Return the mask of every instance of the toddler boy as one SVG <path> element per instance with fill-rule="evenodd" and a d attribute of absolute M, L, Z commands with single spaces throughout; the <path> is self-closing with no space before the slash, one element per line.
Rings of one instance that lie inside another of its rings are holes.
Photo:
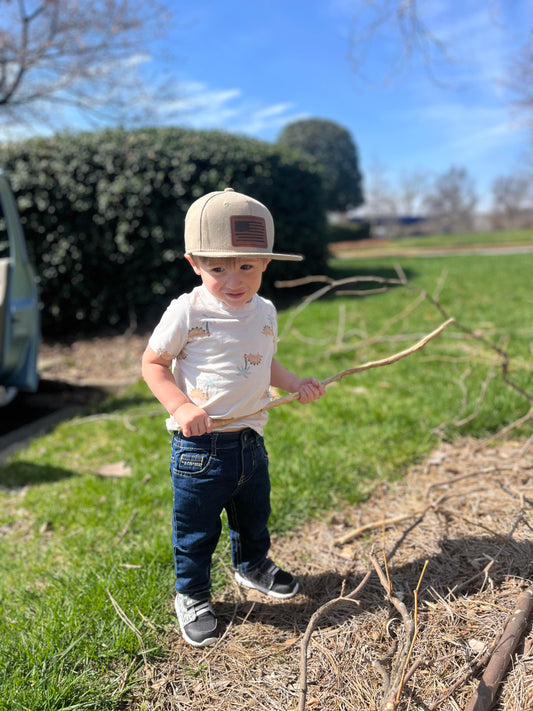
<path fill-rule="evenodd" d="M 299 255 L 273 253 L 274 227 L 270 211 L 259 201 L 230 189 L 209 193 L 192 204 L 185 219 L 185 255 L 202 284 L 171 302 L 150 338 L 143 357 L 143 375 L 152 392 L 168 411 L 167 428 L 173 433 L 170 468 L 174 493 L 172 538 L 176 581 L 175 607 L 183 638 L 194 647 L 215 643 L 220 629 L 210 601 L 210 577 L 211 559 L 221 533 L 221 512 L 227 511 L 232 561 L 237 583 L 277 598 L 290 598 L 296 594 L 299 584 L 291 574 L 278 568 L 267 556 L 270 546 L 268 520 L 270 513 L 270 486 L 267 454 L 262 436 L 268 415 L 260 410 L 270 401 L 269 386 L 299 393 L 299 401 L 307 404 L 326 392 L 316 378 L 301 378 L 288 370 L 275 359 L 277 336 L 276 312 L 272 303 L 258 295 L 263 273 L 271 260 L 301 260 Z M 216 422 L 231 418 L 231 424 Z"/>

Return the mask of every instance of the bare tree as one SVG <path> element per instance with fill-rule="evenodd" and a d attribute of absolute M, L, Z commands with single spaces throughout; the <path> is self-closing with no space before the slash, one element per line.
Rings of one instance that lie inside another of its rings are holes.
<path fill-rule="evenodd" d="M 516 105 L 526 113 L 533 127 L 533 29 L 529 35 L 527 42 L 519 49 L 516 57 L 511 64 L 511 78 L 509 82 L 510 87 L 514 91 L 516 99 Z"/>
<path fill-rule="evenodd" d="M 472 230 L 474 226 L 474 214 L 477 203 L 477 197 L 473 183 L 465 168 L 452 167 L 448 171 L 437 177 L 425 200 L 426 207 L 430 216 L 438 224 L 440 231 L 453 233 Z"/>
<path fill-rule="evenodd" d="M 533 176 L 525 173 L 498 177 L 494 182 L 492 187 L 493 195 L 493 224 L 496 229 L 517 229 L 533 227 Z"/>
<path fill-rule="evenodd" d="M 447 47 L 432 31 L 422 17 L 417 0 L 367 0 L 355 4 L 355 11 L 350 32 L 349 57 L 356 72 L 361 75 L 366 51 L 370 42 L 379 42 L 385 59 L 384 80 L 388 81 L 390 76 L 401 71 L 405 65 L 417 55 L 421 55 L 428 72 L 437 80 L 433 67 L 441 61 L 447 59 Z"/>
<path fill-rule="evenodd" d="M 369 167 L 366 177 L 365 200 L 365 216 L 371 226 L 372 234 L 377 237 L 397 237 L 397 226 L 398 208 L 397 201 L 388 179 L 386 168 L 379 161 L 374 161 Z"/>
<path fill-rule="evenodd" d="M 414 230 L 420 229 L 415 220 L 423 218 L 425 214 L 425 202 L 430 184 L 430 177 L 427 172 L 420 170 L 407 171 L 399 177 L 396 188 L 392 187 L 385 167 L 379 161 L 374 161 L 369 167 L 366 175 L 365 202 L 364 214 L 371 226 L 373 235 L 380 237 L 396 238 L 412 234 Z"/>
<path fill-rule="evenodd" d="M 458 55 L 462 53 L 460 43 L 454 41 L 440 26 L 438 13 L 435 12 L 435 4 L 427 0 L 357 0 L 352 4 L 354 8 L 349 37 L 349 57 L 358 75 L 363 76 L 367 52 L 370 45 L 379 43 L 382 60 L 382 71 L 385 81 L 399 72 L 412 61 L 421 60 L 430 77 L 438 84 L 442 84 L 441 64 L 446 63 L 448 69 L 458 65 Z M 533 108 L 533 54 L 532 35 L 533 21 L 521 29 L 520 36 L 514 36 L 514 53 L 508 57 L 509 67 L 509 83 L 519 91 L 522 105 Z M 484 13 L 493 27 L 505 31 L 504 13 L 508 0 L 491 0 L 480 4 L 478 14 Z M 372 69 L 374 79 L 379 69 L 374 63 Z M 502 77 L 496 77 L 496 81 L 500 82 Z"/>
<path fill-rule="evenodd" d="M 164 4 L 158 0 L 0 0 L 0 124 L 45 122 L 56 127 L 67 112 L 71 120 L 73 109 L 85 118 L 125 121 L 126 109 L 129 124 L 144 115 L 147 103 L 140 100 L 142 89 L 138 71 L 156 50 L 168 21 L 168 14 Z"/>
<path fill-rule="evenodd" d="M 398 185 L 398 201 L 400 213 L 406 216 L 419 216 L 423 212 L 424 202 L 430 183 L 430 179 L 427 172 L 420 170 L 416 170 L 412 172 L 406 172 L 400 177 Z"/>

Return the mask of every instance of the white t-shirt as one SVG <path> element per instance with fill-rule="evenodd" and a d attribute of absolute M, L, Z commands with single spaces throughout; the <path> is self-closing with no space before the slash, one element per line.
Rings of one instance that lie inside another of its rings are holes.
<path fill-rule="evenodd" d="M 248 426 L 261 434 L 268 418 L 267 413 L 253 415 L 270 401 L 271 362 L 277 347 L 277 323 L 275 306 L 269 301 L 256 294 L 251 301 L 239 308 L 232 308 L 209 293 L 202 284 L 171 302 L 149 340 L 150 347 L 162 357 L 173 359 L 172 370 L 176 384 L 195 404 L 204 409 L 213 418 L 243 418 L 219 429 L 214 419 L 214 431 Z M 166 422 L 169 431 L 180 429 L 178 423 L 171 417 Z"/>

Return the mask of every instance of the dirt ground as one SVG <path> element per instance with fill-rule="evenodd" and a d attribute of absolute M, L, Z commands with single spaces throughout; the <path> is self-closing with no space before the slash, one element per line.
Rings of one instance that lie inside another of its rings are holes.
<path fill-rule="evenodd" d="M 281 540 L 274 540 L 273 557 L 300 577 L 301 591 L 292 601 L 280 602 L 233 586 L 213 601 L 225 632 L 216 646 L 200 650 L 189 648 L 180 637 L 169 600 L 169 622 L 162 641 L 166 654 L 158 662 L 143 662 L 137 672 L 139 679 L 138 694 L 123 708 L 150 711 L 222 711 L 311 709 L 332 711 L 405 710 L 480 711 L 490 706 L 468 706 L 490 661 L 503 657 L 497 645 L 509 637 L 507 626 L 518 604 L 531 605 L 533 568 L 533 441 L 506 441 L 495 444 L 466 440 L 453 444 L 443 443 L 421 464 L 414 466 L 402 482 L 379 485 L 364 504 L 330 513 Z M 63 381 L 119 387 L 140 377 L 140 360 L 148 335 L 120 335 L 65 344 L 42 344 L 41 375 Z M 533 711 L 533 637 L 530 612 L 516 633 L 493 708 L 502 711 Z M 345 599 L 371 573 L 353 600 Z M 310 620 L 317 624 L 311 635 Z"/>
<path fill-rule="evenodd" d="M 88 338 L 80 338 L 71 343 L 51 341 L 46 341 L 41 344 L 38 365 L 41 378 L 77 385 L 86 385 L 114 389 L 127 386 L 141 377 L 141 358 L 149 337 L 149 333 L 117 333 Z"/>

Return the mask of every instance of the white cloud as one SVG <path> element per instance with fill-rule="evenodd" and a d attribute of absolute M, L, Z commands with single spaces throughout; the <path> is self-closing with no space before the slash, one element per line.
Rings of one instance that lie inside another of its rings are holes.
<path fill-rule="evenodd" d="M 257 136 L 270 134 L 277 131 L 287 124 L 297 120 L 308 118 L 308 114 L 300 112 L 297 113 L 291 112 L 293 105 L 289 103 L 283 103 L 250 112 L 244 121 L 239 125 L 234 126 L 236 131 Z"/>
<path fill-rule="evenodd" d="M 267 140 L 272 140 L 279 129 L 288 123 L 308 117 L 309 115 L 294 111 L 294 105 L 289 102 L 280 102 L 269 105 L 247 99 L 240 88 L 214 88 L 200 81 L 180 82 L 167 99 L 159 97 L 156 86 L 147 85 L 136 101 L 136 108 L 153 113 L 153 125 L 187 126 L 198 129 L 218 129 L 238 133 L 242 133 Z M 3 131 L 7 140 L 19 140 L 34 135 L 45 135 L 52 132 L 52 128 L 41 123 L 24 126 L 4 122 Z M 64 109 L 65 123 L 73 130 L 87 128 L 78 115 Z M 130 67 L 134 68 L 144 63 L 147 59 L 141 55 L 131 58 Z"/>
<path fill-rule="evenodd" d="M 440 152 L 445 151 L 449 152 L 450 157 L 459 156 L 456 161 L 467 161 L 471 158 L 501 148 L 515 141 L 518 135 L 528 129 L 526 121 L 512 119 L 506 107 L 474 105 L 451 101 L 450 102 L 419 106 L 407 112 L 401 112 L 402 122 L 413 120 L 418 124 L 423 123 L 433 136 L 435 149 Z"/>
<path fill-rule="evenodd" d="M 285 114 L 285 112 L 292 108 L 293 105 L 290 103 L 279 103 L 272 106 L 260 110 L 255 113 L 256 118 L 263 119 L 267 119 L 273 117 L 278 117 Z"/>
<path fill-rule="evenodd" d="M 209 89 L 205 84 L 198 82 L 189 82 L 185 84 L 180 84 L 178 88 L 179 98 L 161 105 L 160 109 L 168 113 L 175 112 L 199 111 L 203 114 L 212 112 L 225 107 L 230 102 L 235 99 L 240 97 L 243 93 L 238 89 L 233 89 L 217 90 Z"/>
<path fill-rule="evenodd" d="M 200 129 L 216 128 L 232 132 L 249 134 L 255 136 L 268 136 L 289 122 L 308 117 L 300 112 L 293 112 L 294 106 L 291 102 L 280 102 L 270 105 L 262 105 L 258 102 L 244 98 L 242 90 L 237 88 L 215 89 L 202 82 L 196 81 L 188 81 L 179 84 L 177 89 L 178 99 L 162 102 L 157 107 L 157 115 L 160 122 L 165 124 L 186 125 Z"/>

